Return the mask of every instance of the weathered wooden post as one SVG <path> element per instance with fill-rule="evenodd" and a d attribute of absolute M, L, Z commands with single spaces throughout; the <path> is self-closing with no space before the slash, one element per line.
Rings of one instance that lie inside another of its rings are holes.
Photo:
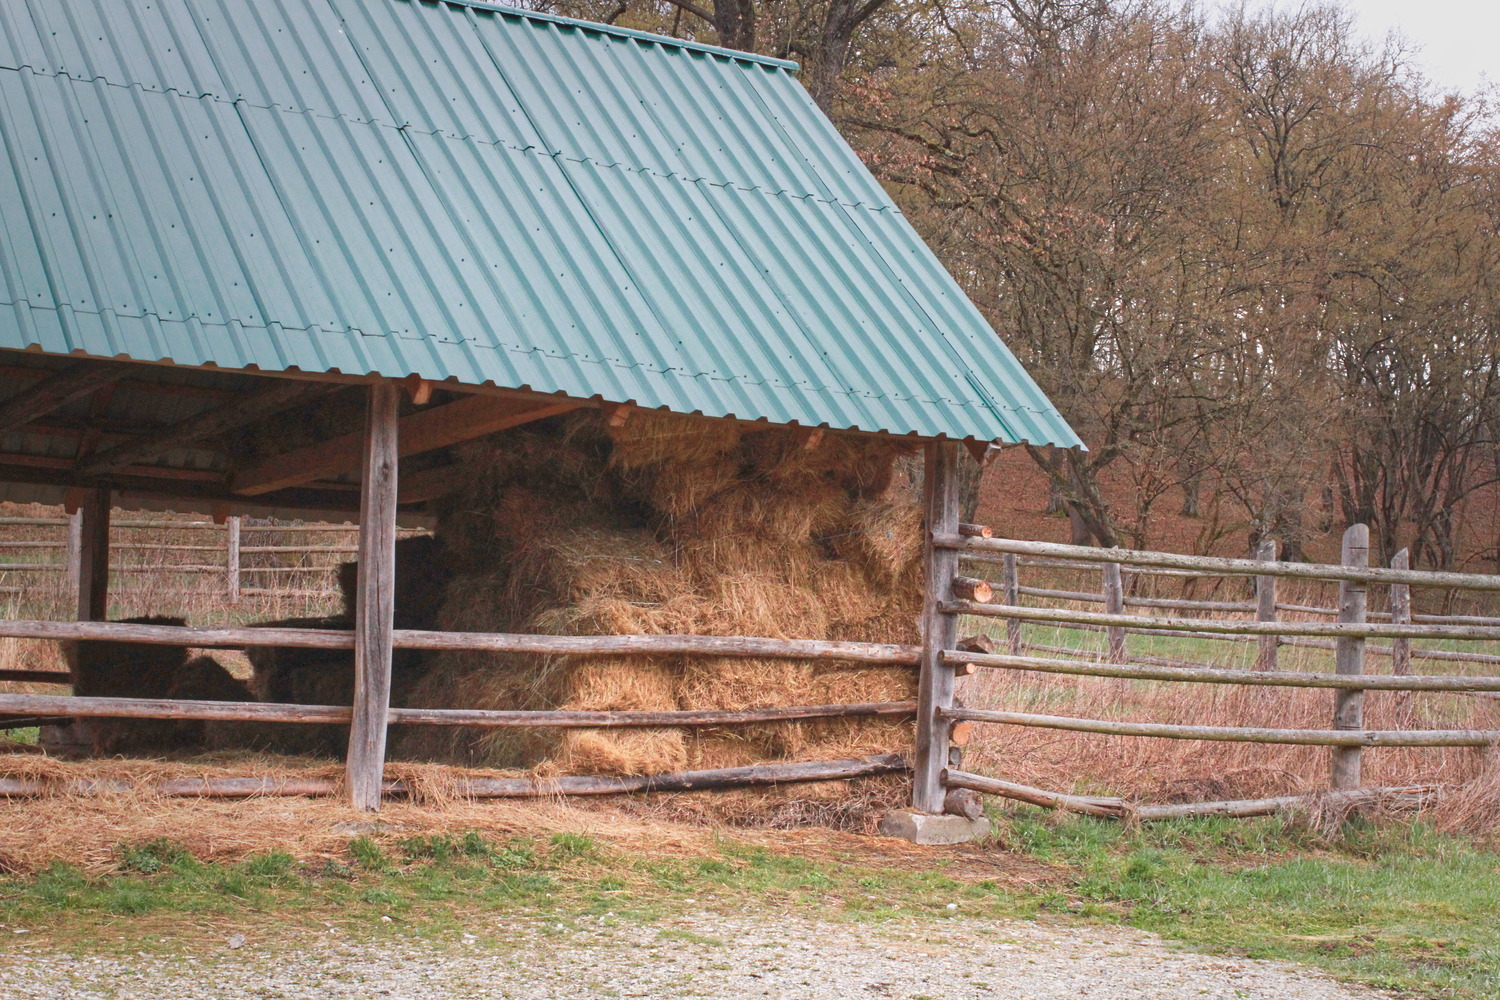
<path fill-rule="evenodd" d="M 881 832 L 927 844 L 954 843 L 969 840 L 988 831 L 988 821 L 963 815 L 944 815 L 946 790 L 942 778 L 950 757 L 951 723 L 943 715 L 954 703 L 955 669 L 941 659 L 944 651 L 957 649 L 957 614 L 943 609 L 944 604 L 952 600 L 959 562 L 959 551 L 934 545 L 935 536 L 959 536 L 960 510 L 957 473 L 958 443 L 944 440 L 928 443 L 925 456 L 924 495 L 926 538 L 924 544 L 925 587 L 921 623 L 922 639 L 913 770 L 912 810 L 889 813 L 881 820 Z"/>
<path fill-rule="evenodd" d="M 227 569 L 226 573 L 227 595 L 231 602 L 237 602 L 240 598 L 241 516 L 235 515 L 227 519 Z"/>
<path fill-rule="evenodd" d="M 362 470 L 357 589 L 355 613 L 355 688 L 346 768 L 351 804 L 361 811 L 377 811 L 380 806 L 390 698 L 394 612 L 394 580 L 397 503 L 397 436 L 399 384 L 381 381 L 370 386 Z"/>
<path fill-rule="evenodd" d="M 943 603 L 952 600 L 952 583 L 957 574 L 959 559 L 957 550 L 935 547 L 932 536 L 957 534 L 960 515 L 957 477 L 958 443 L 938 440 L 927 445 L 925 458 L 924 493 L 926 535 L 924 560 L 926 577 L 922 624 L 923 647 L 919 681 L 917 729 L 914 765 L 913 809 L 921 813 L 942 813 L 944 794 L 940 773 L 946 765 L 950 723 L 939 714 L 952 706 L 955 679 L 952 669 L 942 664 L 941 651 L 956 647 L 957 615 L 940 610 Z"/>
<path fill-rule="evenodd" d="M 1003 587 L 1005 604 L 1020 607 L 1019 582 L 1017 556 L 1013 553 L 1004 553 L 1003 558 Z M 1009 651 L 1011 655 L 1020 655 L 1023 649 L 1022 634 L 1022 622 L 1017 619 L 1007 619 L 1005 624 Z"/>
<path fill-rule="evenodd" d="M 1406 584 L 1391 584 L 1390 589 L 1390 600 L 1391 620 L 1393 624 L 1411 624 L 1411 609 L 1410 586 Z M 1392 672 L 1397 675 L 1409 675 L 1411 671 L 1411 640 L 1407 638 L 1393 638 L 1392 643 Z M 1403 548 L 1394 555 L 1391 562 L 1391 568 L 1401 570 L 1409 570 L 1409 549 Z"/>
<path fill-rule="evenodd" d="M 71 512 L 68 516 L 67 531 L 66 565 L 67 585 L 74 597 L 75 607 L 80 593 L 83 524 L 81 508 Z"/>
<path fill-rule="evenodd" d="M 1105 563 L 1102 570 L 1103 590 L 1106 613 L 1116 615 L 1125 614 L 1123 582 L 1120 565 L 1116 563 Z M 1126 658 L 1126 630 L 1120 626 L 1108 626 L 1107 631 L 1108 653 L 1108 663 L 1123 663 Z"/>
<path fill-rule="evenodd" d="M 1255 577 L 1256 598 L 1256 622 L 1273 622 L 1277 620 L 1277 577 L 1269 575 L 1259 575 Z M 1278 650 L 1281 637 L 1273 635 L 1259 636 L 1256 669 L 1270 671 L 1278 669 Z M 1277 557 L 1277 544 L 1275 539 L 1261 539 L 1256 554 L 1256 560 L 1266 562 L 1274 562 Z"/>
<path fill-rule="evenodd" d="M 1334 747 L 1332 756 L 1331 788 L 1336 791 L 1357 789 L 1361 782 L 1361 747 Z M 1364 582 L 1344 580 L 1339 583 L 1338 622 L 1346 624 L 1364 624 L 1367 619 L 1367 588 Z M 1332 729 L 1355 731 L 1363 729 L 1363 689 L 1336 690 Z M 1365 524 L 1356 524 L 1349 527 L 1343 535 L 1341 563 L 1345 566 L 1364 567 L 1368 565 L 1369 530 Z M 1365 639 L 1341 636 L 1336 641 L 1336 672 L 1340 674 L 1360 674 L 1364 673 Z"/>
<path fill-rule="evenodd" d="M 77 595 L 77 619 L 81 621 L 102 621 L 106 619 L 108 607 L 109 544 L 112 489 L 108 484 L 100 484 L 87 493 L 82 510 L 79 549 L 79 575 Z"/>

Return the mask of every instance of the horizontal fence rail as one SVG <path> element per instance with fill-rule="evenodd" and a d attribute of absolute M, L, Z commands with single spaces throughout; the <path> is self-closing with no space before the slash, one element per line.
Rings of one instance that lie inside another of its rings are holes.
<path fill-rule="evenodd" d="M 396 629 L 393 633 L 395 647 L 405 649 L 496 651 L 561 655 L 700 655 L 852 661 L 896 665 L 916 665 L 919 647 L 890 644 L 813 640 L 692 635 L 598 635 L 570 636 L 525 634 L 446 632 Z M 281 647 L 327 649 L 354 649 L 354 632 L 346 630 L 284 628 L 168 626 L 110 622 L 73 622 L 0 620 L 0 637 L 51 640 L 97 640 L 207 648 Z"/>
<path fill-rule="evenodd" d="M 393 707 L 388 710 L 388 723 L 500 728 L 513 727 L 599 728 L 634 727 L 699 727 L 753 724 L 775 721 L 872 716 L 909 716 L 916 710 L 914 701 L 806 706 L 783 706 L 737 710 L 605 711 L 533 711 L 409 708 Z M 18 694 L 0 694 L 0 713 L 23 713 L 63 717 L 157 719 L 335 724 L 348 724 L 353 716 L 351 707 L 257 702 L 237 702 Z"/>
<path fill-rule="evenodd" d="M 996 561 L 1008 553 L 1057 557 L 1089 564 L 1115 563 L 1124 566 L 1186 570 L 1227 575 L 1266 576 L 1326 581 L 1335 580 L 1370 583 L 1393 583 L 1432 588 L 1453 588 L 1484 591 L 1500 591 L 1500 576 L 1436 571 L 1424 571 L 1309 564 L 1234 558 L 1186 555 L 1114 548 L 1103 549 L 1052 543 L 955 535 L 933 535 L 933 545 L 958 551 L 966 558 Z"/>
<path fill-rule="evenodd" d="M 1108 735 L 1143 736 L 1224 742 L 1245 742 L 1342 747 L 1486 747 L 1500 741 L 1500 730 L 1371 731 L 1279 729 L 1255 727 L 1231 727 L 1125 722 L 977 709 L 952 708 L 942 712 L 950 720 L 994 723 L 1045 728 Z"/>
<path fill-rule="evenodd" d="M 458 780 L 449 794 L 468 799 L 501 798 L 543 798 L 565 796 L 661 792 L 683 792 L 863 778 L 908 772 L 910 764 L 902 754 L 884 754 L 855 759 L 777 763 L 633 776 L 562 776 L 546 778 L 514 777 L 466 777 Z M 88 779 L 50 780 L 0 778 L 0 797 L 37 797 L 49 795 L 112 795 L 138 793 L 167 797 L 212 798 L 250 798 L 270 796 L 330 796 L 343 793 L 343 781 L 325 777 L 207 777 L 134 782 L 120 779 Z M 397 796 L 420 795 L 420 782 L 389 779 L 382 781 L 382 794 Z"/>

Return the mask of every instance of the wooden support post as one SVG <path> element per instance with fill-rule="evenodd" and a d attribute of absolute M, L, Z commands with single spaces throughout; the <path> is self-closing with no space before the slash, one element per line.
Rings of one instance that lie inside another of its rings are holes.
<path fill-rule="evenodd" d="M 1392 624 L 1409 624 L 1411 620 L 1411 609 L 1410 586 L 1406 584 L 1391 584 L 1390 589 L 1390 607 Z M 1392 672 L 1397 675 L 1409 675 L 1411 671 L 1411 640 L 1407 638 L 1394 638 L 1392 642 Z M 1409 549 L 1403 548 L 1394 555 L 1391 562 L 1391 569 L 1402 570 L 1409 569 Z"/>
<path fill-rule="evenodd" d="M 400 384 L 383 382 L 370 386 L 363 462 L 355 624 L 355 688 L 346 767 L 352 806 L 371 813 L 380 807 L 389 710 L 393 641 L 398 444 L 397 429 Z"/>
<path fill-rule="evenodd" d="M 1359 788 L 1361 781 L 1361 747 L 1335 747 L 1332 753 L 1331 788 L 1337 792 Z M 1357 731 L 1363 729 L 1363 689 L 1336 690 L 1332 729 Z M 1339 584 L 1339 623 L 1366 623 L 1367 596 L 1366 583 L 1346 580 Z M 1369 530 L 1365 524 L 1354 524 L 1343 534 L 1341 562 L 1343 566 L 1364 567 L 1368 565 Z M 1341 637 L 1336 642 L 1336 673 L 1361 675 L 1364 671 L 1365 639 Z"/>
<path fill-rule="evenodd" d="M 227 519 L 227 567 L 226 572 L 227 596 L 231 602 L 237 602 L 241 595 L 240 570 L 242 518 L 238 515 L 233 515 Z"/>
<path fill-rule="evenodd" d="M 1124 591 L 1120 563 L 1104 563 L 1102 575 L 1106 614 L 1125 614 Z M 1112 663 L 1124 663 L 1126 655 L 1126 631 L 1125 627 L 1111 626 L 1107 629 L 1108 651 L 1108 661 Z"/>
<path fill-rule="evenodd" d="M 952 599 L 952 583 L 959 567 L 958 552 L 934 546 L 932 536 L 956 533 L 960 519 L 957 469 L 959 444 L 951 441 L 936 441 L 928 443 L 925 454 L 924 491 L 926 538 L 924 545 L 925 591 L 921 623 L 923 644 L 920 668 L 913 790 L 913 809 L 918 813 L 939 814 L 943 813 L 945 793 L 941 778 L 947 759 L 950 723 L 942 714 L 952 706 L 955 680 L 953 671 L 943 663 L 943 652 L 956 647 L 957 615 L 943 611 L 941 606 Z"/>
<path fill-rule="evenodd" d="M 77 596 L 77 620 L 82 621 L 106 621 L 108 606 L 109 534 L 112 499 L 112 488 L 104 483 L 95 487 L 86 497 L 82 511 L 79 553 L 79 580 Z"/>
<path fill-rule="evenodd" d="M 1004 604 L 1019 607 L 1020 603 L 1018 567 L 1016 554 L 1006 552 L 1003 561 Z M 1011 655 L 1020 655 L 1022 651 L 1022 631 L 1023 623 L 1017 619 L 1007 619 L 1006 626 L 1008 645 Z"/>
<path fill-rule="evenodd" d="M 80 593 L 83 528 L 82 509 L 71 511 L 68 516 L 66 557 L 67 565 L 67 585 L 73 596 L 76 607 Z"/>
<path fill-rule="evenodd" d="M 1255 577 L 1256 603 L 1256 620 L 1262 622 L 1273 622 L 1277 620 L 1277 580 L 1274 576 L 1260 575 Z M 1280 636 L 1265 635 L 1258 638 L 1259 650 L 1255 669 L 1268 671 L 1278 669 L 1278 651 Z M 1261 539 L 1255 558 L 1263 562 L 1275 562 L 1277 557 L 1277 544 L 1275 539 Z"/>

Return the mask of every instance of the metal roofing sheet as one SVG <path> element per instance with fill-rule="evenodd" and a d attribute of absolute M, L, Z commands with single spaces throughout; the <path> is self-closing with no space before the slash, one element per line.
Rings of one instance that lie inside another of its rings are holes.
<path fill-rule="evenodd" d="M 615 29 L 470 3 L 373 0 L 6 0 L 0 3 L 0 321 L 0 346 L 240 368 L 325 370 L 483 382 L 716 415 L 991 440 L 1075 445 L 1079 442 L 782 62 Z"/>

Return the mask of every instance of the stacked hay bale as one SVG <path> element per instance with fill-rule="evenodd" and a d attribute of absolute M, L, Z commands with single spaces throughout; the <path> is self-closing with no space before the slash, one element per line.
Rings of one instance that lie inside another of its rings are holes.
<path fill-rule="evenodd" d="M 436 616 L 446 630 L 589 634 L 712 634 L 916 643 L 920 591 L 920 514 L 912 485 L 892 474 L 902 446 L 875 438 L 827 437 L 811 448 L 806 434 L 643 410 L 616 428 L 591 411 L 471 444 L 459 456 L 467 479 L 439 511 L 436 534 L 453 577 Z M 560 657 L 464 652 L 434 655 L 406 701 L 415 706 L 606 710 L 747 707 L 909 699 L 915 696 L 915 673 L 909 668 L 731 658 Z M 453 730 L 424 727 L 399 735 L 396 752 L 408 757 L 574 773 L 635 774 L 786 759 L 835 758 L 909 746 L 909 722 L 855 719 L 771 724 L 715 730 Z"/>

